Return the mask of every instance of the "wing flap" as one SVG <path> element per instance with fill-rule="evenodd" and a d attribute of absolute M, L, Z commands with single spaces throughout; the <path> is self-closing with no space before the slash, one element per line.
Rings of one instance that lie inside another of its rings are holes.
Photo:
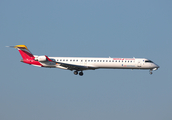
<path fill-rule="evenodd" d="M 91 69 L 94 70 L 98 68 L 91 66 L 87 66 L 81 65 L 71 64 L 58 62 L 56 63 L 60 64 L 60 66 L 64 67 L 70 70 L 79 70 L 77 71 L 84 70 Z"/>

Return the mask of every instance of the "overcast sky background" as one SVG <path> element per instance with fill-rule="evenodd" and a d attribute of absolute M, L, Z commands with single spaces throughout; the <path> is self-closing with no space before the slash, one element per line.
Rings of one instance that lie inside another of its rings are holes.
<path fill-rule="evenodd" d="M 171 70 L 172 64 L 172 0 L 146 0 L 142 1 L 134 0 L 113 1 L 105 0 L 90 0 L 82 1 L 76 0 L 72 1 L 68 0 L 63 1 L 53 0 L 46 1 L 44 0 L 14 0 L 0 0 L 0 38 L 1 42 L 0 47 L 1 59 L 0 76 L 0 119 L 3 120 L 172 120 L 172 74 Z M 150 75 L 148 70 L 105 70 L 85 71 L 83 76 L 75 76 L 72 71 L 58 69 L 40 68 L 21 63 L 20 61 L 21 57 L 19 53 L 16 49 L 7 48 L 4 46 L 25 44 L 34 55 L 41 55 L 65 57 L 129 57 L 146 58 L 150 59 L 160 66 L 159 70 L 153 72 L 153 75 Z"/>

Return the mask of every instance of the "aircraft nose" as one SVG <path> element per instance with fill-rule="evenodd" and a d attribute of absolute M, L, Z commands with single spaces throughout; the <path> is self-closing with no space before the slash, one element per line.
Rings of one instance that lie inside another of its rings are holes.
<path fill-rule="evenodd" d="M 154 64 L 155 68 L 159 68 L 161 67 L 156 64 Z"/>
<path fill-rule="evenodd" d="M 156 70 L 160 67 L 154 63 L 153 66 L 153 70 Z"/>

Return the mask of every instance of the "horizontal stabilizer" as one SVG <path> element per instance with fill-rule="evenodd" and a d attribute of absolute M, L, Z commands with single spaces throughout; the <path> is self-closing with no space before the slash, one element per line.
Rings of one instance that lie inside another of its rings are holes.
<path fill-rule="evenodd" d="M 18 50 L 20 53 L 23 59 L 33 59 L 34 57 L 31 52 L 30 52 L 26 46 L 27 45 L 17 45 L 13 46 L 7 46 L 5 47 L 10 47 L 18 49 Z"/>

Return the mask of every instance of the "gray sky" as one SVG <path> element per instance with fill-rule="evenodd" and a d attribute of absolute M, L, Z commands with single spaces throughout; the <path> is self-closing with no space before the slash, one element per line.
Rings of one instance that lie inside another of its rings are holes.
<path fill-rule="evenodd" d="M 7 120 L 69 120 L 115 120 L 113 119 L 122 120 L 172 120 L 172 78 L 171 69 L 172 65 L 171 61 L 172 45 L 172 1 L 168 0 L 149 0 L 139 1 L 135 0 L 113 1 L 100 1 L 96 0 L 78 1 L 62 1 L 52 0 L 48 1 L 38 0 L 32 0 L 28 1 L 20 0 L 11 1 L 0 0 L 0 15 L 1 65 L 0 70 L 1 74 L 0 85 L 0 120 Z M 133 57 L 146 58 L 150 59 L 159 65 L 161 68 L 150 75 L 148 70 L 105 70 L 85 71 L 83 77 L 75 76 L 73 72 L 59 69 L 50 69 L 34 67 L 20 62 L 21 57 L 17 50 L 4 47 L 10 45 L 17 45 L 19 44 L 25 44 L 33 54 L 38 55 L 69 57 Z"/>

